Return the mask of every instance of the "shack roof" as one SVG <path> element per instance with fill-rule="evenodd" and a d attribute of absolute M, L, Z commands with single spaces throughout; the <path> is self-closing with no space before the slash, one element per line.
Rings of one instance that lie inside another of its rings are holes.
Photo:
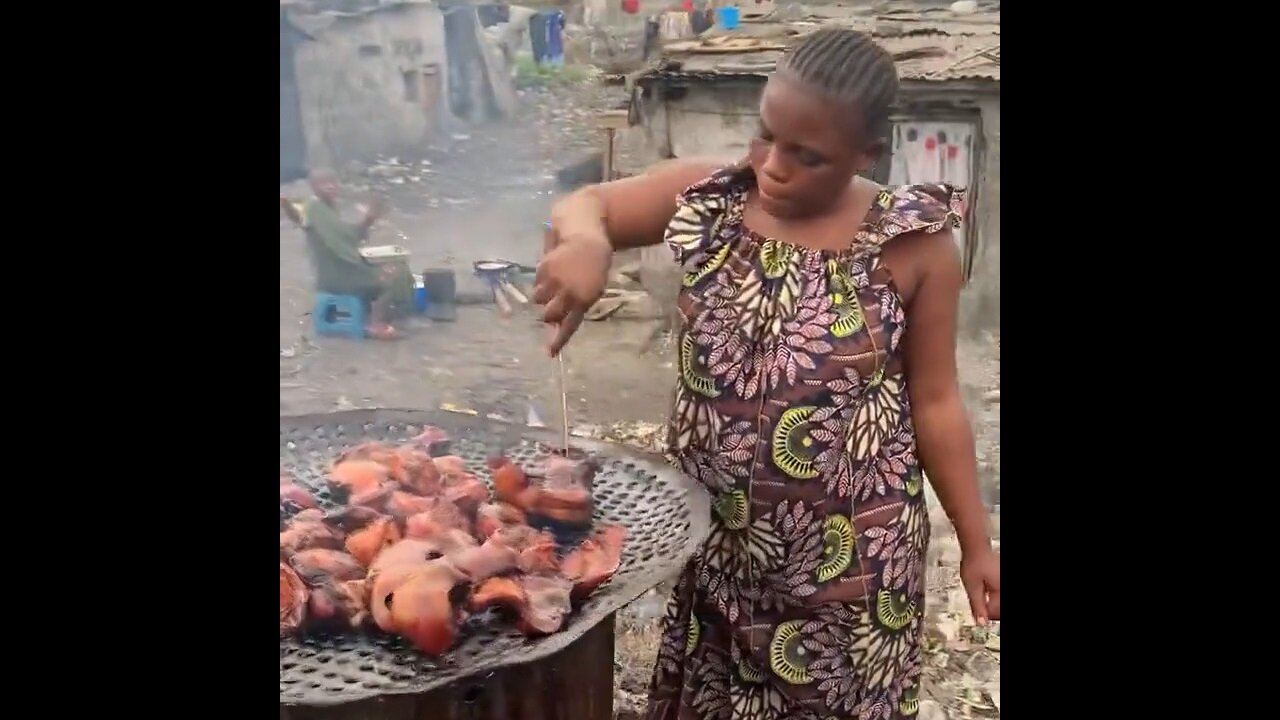
<path fill-rule="evenodd" d="M 888 9 L 834 5 L 805 8 L 783 19 L 783 10 L 777 9 L 764 16 L 744 14 L 739 28 L 728 32 L 715 27 L 694 38 L 665 43 L 659 60 L 637 79 L 709 79 L 767 76 L 792 45 L 821 26 L 838 25 L 868 32 L 895 57 L 900 79 L 920 81 L 981 80 L 999 83 L 999 5 L 981 7 L 972 14 L 955 14 L 945 7 L 924 7 L 915 3 L 890 3 Z"/>
<path fill-rule="evenodd" d="M 433 0 L 399 0 L 395 2 L 385 2 L 379 5 L 367 7 L 353 12 L 327 11 L 312 12 L 297 4 L 287 4 L 282 0 L 282 8 L 293 25 L 313 38 L 345 23 L 357 22 L 376 14 L 400 10 L 414 6 L 435 6 Z"/>

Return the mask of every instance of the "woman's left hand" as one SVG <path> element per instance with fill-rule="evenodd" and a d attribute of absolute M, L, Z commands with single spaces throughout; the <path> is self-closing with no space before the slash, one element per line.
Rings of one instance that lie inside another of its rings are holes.
<path fill-rule="evenodd" d="M 961 579 L 969 598 L 972 612 L 978 626 L 985 626 L 989 620 L 1000 620 L 1000 572 L 998 555 L 988 547 L 982 550 L 966 553 L 962 558 L 960 570 Z"/>

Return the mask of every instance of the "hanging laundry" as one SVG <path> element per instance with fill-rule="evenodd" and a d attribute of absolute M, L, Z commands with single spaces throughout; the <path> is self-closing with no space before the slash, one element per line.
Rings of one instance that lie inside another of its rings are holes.
<path fill-rule="evenodd" d="M 690 23 L 692 27 L 694 34 L 700 34 L 710 28 L 715 23 L 707 11 L 693 11 L 689 13 Z"/>
<path fill-rule="evenodd" d="M 892 185 L 945 182 L 964 189 L 970 185 L 974 160 L 972 155 L 973 139 L 976 128 L 972 123 L 952 122 L 908 122 L 897 123 L 894 128 L 888 183 Z M 972 252 L 966 237 L 967 223 L 952 232 L 967 266 Z"/>
<path fill-rule="evenodd" d="M 547 16 L 543 13 L 538 13 L 530 17 L 529 34 L 534 62 L 540 65 L 547 61 L 548 53 L 547 40 L 548 36 L 547 29 Z"/>
<path fill-rule="evenodd" d="M 659 45 L 660 33 L 660 20 L 656 17 L 651 17 L 646 19 L 645 24 L 642 51 L 642 58 L 647 61 Z"/>
<path fill-rule="evenodd" d="M 547 31 L 547 59 L 550 64 L 560 66 L 564 64 L 563 30 L 565 21 L 563 12 L 559 10 L 549 11 L 546 23 Z"/>
<path fill-rule="evenodd" d="M 509 5 L 488 4 L 477 6 L 477 13 L 481 23 L 482 27 L 490 27 L 502 23 L 509 22 L 510 18 L 510 9 Z"/>

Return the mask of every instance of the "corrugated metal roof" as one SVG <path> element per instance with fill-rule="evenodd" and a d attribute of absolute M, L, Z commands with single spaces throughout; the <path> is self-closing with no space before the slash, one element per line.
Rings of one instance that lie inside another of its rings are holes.
<path fill-rule="evenodd" d="M 737 31 L 727 32 L 711 30 L 694 39 L 668 43 L 663 49 L 661 61 L 638 79 L 668 78 L 703 79 L 764 76 L 772 72 L 788 47 L 816 29 L 828 25 L 850 27 L 867 32 L 894 55 L 900 79 L 941 82 L 963 78 L 999 82 L 999 10 L 966 15 L 908 9 L 892 13 L 874 14 L 867 9 L 838 6 L 814 6 L 807 9 L 805 19 L 774 23 L 766 18 L 744 22 Z"/>
<path fill-rule="evenodd" d="M 395 2 L 388 2 L 353 12 L 324 11 L 320 12 L 305 12 L 286 6 L 282 8 L 295 26 L 313 37 L 323 33 L 337 23 L 357 21 L 372 15 L 406 8 L 412 6 L 435 6 L 433 0 L 399 0 Z"/>
<path fill-rule="evenodd" d="M 998 35 L 976 35 L 954 36 L 935 34 L 921 34 L 900 37 L 876 38 L 878 42 L 895 56 L 899 77 L 904 80 L 941 81 L 961 79 L 979 79 L 999 82 L 1000 77 L 999 58 L 1000 40 Z M 691 78 L 700 77 L 708 79 L 736 76 L 764 76 L 772 72 L 785 50 L 769 50 L 756 52 L 670 55 L 665 57 L 663 64 L 642 77 Z"/>

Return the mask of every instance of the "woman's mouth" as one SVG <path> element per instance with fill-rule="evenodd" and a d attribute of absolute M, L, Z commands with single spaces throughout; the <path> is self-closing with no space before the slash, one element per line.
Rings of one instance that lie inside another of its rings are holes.
<path fill-rule="evenodd" d="M 783 211 L 791 205 L 789 199 L 775 197 L 761 189 L 758 192 L 758 197 L 760 202 L 761 208 L 771 215 L 775 214 L 779 211 Z"/>

